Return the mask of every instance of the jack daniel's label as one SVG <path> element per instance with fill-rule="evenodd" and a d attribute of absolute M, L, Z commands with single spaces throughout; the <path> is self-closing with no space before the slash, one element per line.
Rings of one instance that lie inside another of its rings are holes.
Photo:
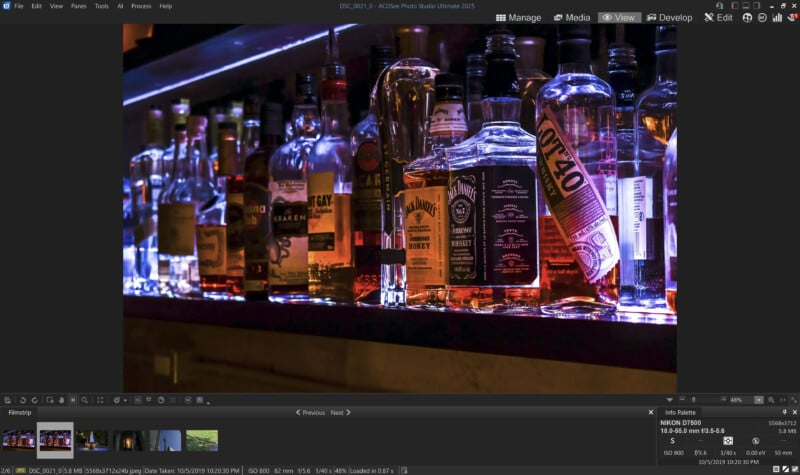
<path fill-rule="evenodd" d="M 537 146 L 538 150 L 537 165 L 543 195 L 560 234 L 567 244 L 589 282 L 593 283 L 612 269 L 618 261 L 620 256 L 616 233 L 603 200 L 574 149 L 569 142 L 568 137 L 558 124 L 553 113 L 547 107 L 537 123 Z"/>

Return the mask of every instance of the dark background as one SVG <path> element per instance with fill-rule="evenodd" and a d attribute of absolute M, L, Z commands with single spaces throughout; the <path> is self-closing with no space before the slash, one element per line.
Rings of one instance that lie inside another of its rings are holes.
<path fill-rule="evenodd" d="M 2 25 L 0 43 L 3 47 L 0 86 L 3 108 L 0 118 L 4 170 L 1 191 L 5 205 L 4 308 L 0 322 L 0 391 L 116 392 L 122 389 L 122 327 L 119 189 L 119 157 L 121 140 L 121 82 L 120 25 Z M 679 27 L 679 54 L 681 146 L 681 259 L 685 270 L 681 275 L 678 378 L 680 392 L 767 392 L 800 391 L 793 296 L 797 260 L 791 232 L 797 182 L 790 166 L 797 157 L 797 121 L 793 119 L 800 106 L 794 49 L 800 28 L 774 28 L 768 25 L 721 25 L 712 29 L 697 24 Z"/>

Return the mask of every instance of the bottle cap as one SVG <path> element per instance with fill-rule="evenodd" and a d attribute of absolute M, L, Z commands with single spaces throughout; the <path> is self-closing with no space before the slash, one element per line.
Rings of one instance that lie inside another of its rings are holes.
<path fill-rule="evenodd" d="M 655 51 L 673 49 L 677 48 L 677 30 L 676 25 L 659 25 L 656 30 L 655 37 Z"/>
<path fill-rule="evenodd" d="M 424 59 L 427 55 L 429 27 L 425 25 L 398 25 L 394 30 L 395 49 L 398 56 L 407 58 L 414 57 Z"/>
<path fill-rule="evenodd" d="M 571 40 L 591 40 L 591 25 L 587 24 L 563 24 L 558 26 L 558 41 Z"/>
<path fill-rule="evenodd" d="M 545 42 L 545 38 L 536 36 L 522 36 L 516 38 L 513 43 L 518 54 L 518 63 L 521 68 L 534 68 L 541 69 L 543 65 Z"/>

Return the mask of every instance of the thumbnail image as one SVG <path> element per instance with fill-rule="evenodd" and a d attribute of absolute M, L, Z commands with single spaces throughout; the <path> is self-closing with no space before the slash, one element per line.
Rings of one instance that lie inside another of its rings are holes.
<path fill-rule="evenodd" d="M 72 459 L 74 452 L 74 428 L 72 422 L 37 422 L 37 429 L 38 438 L 37 451 L 37 459 Z"/>
<path fill-rule="evenodd" d="M 149 446 L 151 452 L 180 452 L 182 449 L 182 432 L 179 430 L 151 430 L 149 436 Z"/>
<path fill-rule="evenodd" d="M 192 452 L 217 452 L 219 449 L 219 435 L 218 430 L 186 430 L 186 450 Z"/>
<path fill-rule="evenodd" d="M 145 447 L 145 443 L 144 432 L 139 430 L 124 430 L 122 431 L 116 431 L 114 435 L 113 446 L 115 452 L 131 452 L 144 451 Z"/>
<path fill-rule="evenodd" d="M 2 436 L 2 450 L 6 452 L 14 452 L 18 451 L 27 452 L 31 452 L 35 450 L 36 446 L 36 440 L 35 431 L 31 429 L 11 429 L 7 430 L 4 430 Z"/>
<path fill-rule="evenodd" d="M 108 435 L 108 431 L 102 430 L 78 430 L 75 437 L 76 441 L 75 446 L 78 451 L 85 452 L 109 452 Z"/>

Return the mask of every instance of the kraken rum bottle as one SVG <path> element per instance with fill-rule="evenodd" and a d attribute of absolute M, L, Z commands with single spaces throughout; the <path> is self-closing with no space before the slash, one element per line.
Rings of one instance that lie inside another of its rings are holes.
<path fill-rule="evenodd" d="M 294 126 L 293 139 L 279 147 L 269 160 L 269 185 L 271 208 L 270 214 L 271 222 L 269 241 L 269 300 L 275 302 L 300 302 L 308 299 L 309 267 L 308 250 L 308 176 L 309 156 L 321 132 L 321 121 L 318 109 L 317 97 L 314 91 L 314 76 L 310 73 L 296 74 L 295 87 Z"/>
<path fill-rule="evenodd" d="M 449 73 L 440 73 L 435 77 L 436 101 L 428 132 L 429 152 L 421 157 L 415 159 L 404 168 L 405 208 L 406 275 L 407 279 L 406 305 L 411 308 L 447 309 L 447 286 L 449 278 L 449 248 L 448 231 L 449 215 L 447 201 L 448 181 L 449 177 L 445 149 L 463 141 L 467 133 L 467 125 L 464 105 L 463 82 L 461 76 Z"/>
<path fill-rule="evenodd" d="M 539 303 L 539 271 L 537 223 L 536 137 L 521 128 L 519 120 L 521 101 L 515 62 L 514 36 L 506 29 L 491 31 L 486 40 L 486 55 L 487 66 L 482 105 L 483 125 L 478 133 L 457 145 L 445 149 L 449 170 L 447 205 L 449 213 L 449 306 L 456 310 L 507 313 L 531 313 L 537 310 Z"/>
<path fill-rule="evenodd" d="M 338 56 L 338 40 L 335 30 L 330 28 L 327 59 L 322 68 L 321 95 L 322 107 L 322 134 L 312 149 L 308 161 L 307 189 L 308 197 L 308 256 L 309 298 L 322 303 L 353 303 L 354 268 L 351 211 L 352 179 L 353 175 L 348 115 L 346 71 Z"/>
<path fill-rule="evenodd" d="M 541 88 L 537 97 L 537 166 L 542 197 L 547 206 L 540 208 L 540 232 L 542 313 L 563 316 L 589 317 L 612 314 L 618 303 L 619 251 L 617 232 L 616 145 L 615 97 L 611 87 L 592 72 L 590 50 L 591 26 L 583 24 L 559 25 L 558 33 L 559 63 L 557 75 Z"/>
<path fill-rule="evenodd" d="M 381 154 L 378 142 L 378 127 L 376 109 L 377 80 L 383 69 L 393 63 L 393 51 L 390 46 L 372 45 L 370 52 L 370 104 L 367 116 L 354 127 L 351 136 L 351 152 L 353 156 L 354 171 L 353 182 L 353 227 L 356 274 L 354 288 L 355 302 L 364 305 L 380 305 L 381 273 L 380 257 L 382 237 L 381 218 L 382 208 L 381 185 Z"/>
<path fill-rule="evenodd" d="M 437 67 L 425 60 L 429 29 L 426 25 L 396 26 L 395 33 L 396 48 L 401 59 L 382 71 L 377 87 L 377 107 L 379 138 L 382 153 L 383 201 L 382 225 L 383 235 L 381 258 L 381 305 L 385 307 L 405 306 L 406 264 L 404 235 L 403 169 L 410 161 L 425 154 L 426 150 L 425 138 L 428 122 L 432 113 L 435 100 L 435 76 L 440 72 Z"/>

